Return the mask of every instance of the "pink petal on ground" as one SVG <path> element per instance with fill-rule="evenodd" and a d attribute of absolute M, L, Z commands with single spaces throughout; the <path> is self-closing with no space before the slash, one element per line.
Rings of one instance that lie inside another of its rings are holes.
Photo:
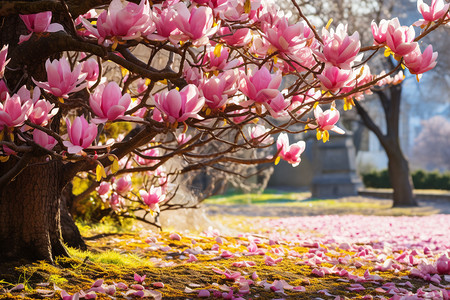
<path fill-rule="evenodd" d="M 177 233 L 172 233 L 169 235 L 169 239 L 174 240 L 180 241 L 181 240 L 181 236 Z"/>
<path fill-rule="evenodd" d="M 203 298 L 211 297 L 210 296 L 210 292 L 207 290 L 200 290 L 198 293 L 198 297 Z"/>
<path fill-rule="evenodd" d="M 154 287 L 160 288 L 164 288 L 164 283 L 162 282 L 156 282 L 152 284 Z"/>
<path fill-rule="evenodd" d="M 99 279 L 97 280 L 93 283 L 91 287 L 99 287 L 103 284 L 104 280 L 103 279 Z"/>

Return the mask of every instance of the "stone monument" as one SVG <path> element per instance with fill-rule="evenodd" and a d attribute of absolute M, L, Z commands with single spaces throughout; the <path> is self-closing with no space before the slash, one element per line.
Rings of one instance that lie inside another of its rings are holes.
<path fill-rule="evenodd" d="M 324 143 L 318 140 L 315 144 L 314 155 L 315 175 L 312 180 L 311 191 L 313 198 L 335 198 L 339 197 L 357 195 L 359 188 L 362 187 L 362 182 L 356 173 L 356 165 L 355 161 L 356 155 L 356 151 L 352 139 L 353 133 L 346 133 L 341 135 L 330 132 L 330 141 Z"/>

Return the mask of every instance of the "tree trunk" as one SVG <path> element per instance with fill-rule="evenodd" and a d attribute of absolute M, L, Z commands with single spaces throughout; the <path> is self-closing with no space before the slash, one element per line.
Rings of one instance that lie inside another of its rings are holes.
<path fill-rule="evenodd" d="M 62 242 L 60 220 L 60 197 L 64 184 L 62 179 L 63 171 L 63 164 L 58 161 L 46 161 L 42 159 L 33 159 L 29 165 L 13 180 L 0 189 L 0 259 L 27 258 L 33 260 L 46 260 L 52 262 L 55 257 L 60 255 L 67 256 L 68 254 Z M 16 162 L 10 161 L 1 165 L 2 172 L 10 165 Z"/>
<path fill-rule="evenodd" d="M 408 161 L 403 154 L 400 147 L 397 143 L 388 143 L 385 147 L 386 152 L 388 157 L 388 170 L 391 186 L 393 190 L 393 207 L 409 207 L 418 206 L 418 203 L 413 194 L 413 185 L 412 178 L 410 173 Z"/>
<path fill-rule="evenodd" d="M 63 190 L 61 197 L 60 213 L 61 227 L 62 235 L 64 243 L 71 247 L 76 248 L 83 250 L 87 250 L 87 247 L 76 225 L 70 212 L 73 201 L 74 196 L 72 192 L 72 184 L 70 181 Z"/>

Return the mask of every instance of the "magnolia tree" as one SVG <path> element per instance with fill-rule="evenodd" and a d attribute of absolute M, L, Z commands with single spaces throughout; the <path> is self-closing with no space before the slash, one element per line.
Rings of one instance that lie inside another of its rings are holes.
<path fill-rule="evenodd" d="M 422 12 L 424 19 L 417 27 L 401 25 L 397 19 L 381 21 L 373 27 L 374 43 L 362 48 L 358 33 L 349 33 L 343 24 L 318 29 L 303 15 L 301 7 L 294 3 L 301 20 L 292 25 L 274 3 L 256 0 L 191 1 L 138 2 L 83 1 L 16 3 L 1 4 L 3 49 L 0 56 L 0 97 L 1 155 L 0 174 L 0 254 L 3 259 L 16 256 L 51 260 L 57 255 L 68 255 L 61 239 L 60 214 L 60 195 L 65 185 L 75 177 L 95 178 L 92 188 L 116 211 L 139 209 L 149 214 L 156 211 L 176 193 L 175 180 L 182 174 L 216 165 L 275 163 L 282 159 L 295 166 L 299 165 L 305 142 L 290 143 L 287 134 L 315 130 L 319 140 L 328 141 L 330 130 L 340 133 L 345 132 L 336 125 L 340 116 L 334 102 L 344 98 L 346 108 L 353 105 L 354 99 L 361 100 L 371 87 L 388 78 L 403 66 L 419 76 L 435 66 L 437 55 L 430 46 L 421 50 L 420 39 L 449 20 L 448 5 L 440 5 L 439 1 Z M 385 74 L 372 74 L 367 63 L 380 50 L 393 55 L 397 61 L 393 69 Z M 250 156 L 241 154 L 260 148 L 270 148 L 275 143 L 276 148 L 271 155 Z M 212 142 L 224 145 L 214 151 L 204 151 Z M 105 76 L 106 70 L 120 70 L 121 76 Z M 301 125 L 301 130 L 292 132 L 292 125 Z M 284 84 L 283 76 L 289 76 L 291 84 Z"/>

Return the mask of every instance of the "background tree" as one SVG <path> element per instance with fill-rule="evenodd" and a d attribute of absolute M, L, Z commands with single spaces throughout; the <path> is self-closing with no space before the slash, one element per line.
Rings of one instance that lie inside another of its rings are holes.
<path fill-rule="evenodd" d="M 428 120 L 422 122 L 422 130 L 415 140 L 415 145 L 413 149 L 413 155 L 416 161 L 421 163 L 418 166 L 431 170 L 436 170 L 445 171 L 450 169 L 450 163 L 448 159 L 450 156 L 450 142 L 448 138 L 450 134 L 450 121 L 441 116 L 435 116 Z"/>
<path fill-rule="evenodd" d="M 294 166 L 299 165 L 305 142 L 290 144 L 287 134 L 315 130 L 319 140 L 329 141 L 329 130 L 344 133 L 336 124 L 340 116 L 334 101 L 343 99 L 348 107 L 353 97 L 359 98 L 380 80 L 385 80 L 404 64 L 416 73 L 423 73 L 435 65 L 435 54 L 421 51 L 417 44 L 408 38 L 389 43 L 403 28 L 395 19 L 388 22 L 389 31 L 380 33 L 386 40 L 377 40 L 377 45 L 362 48 L 358 34 L 349 35 L 345 26 L 326 27 L 320 34 L 296 5 L 296 11 L 303 19 L 291 25 L 274 4 L 239 0 L 220 2 L 210 1 L 149 3 L 145 0 L 136 3 L 117 1 L 87 1 L 62 2 L 9 2 L 1 4 L 0 13 L 2 17 L 0 67 L 0 125 L 2 130 L 0 176 L 0 258 L 22 257 L 51 260 L 58 255 L 68 255 L 61 239 L 61 212 L 61 194 L 73 177 L 97 180 L 86 188 L 95 190 L 114 211 L 131 213 L 135 209 L 150 214 L 157 212 L 177 193 L 176 181 L 181 175 L 211 166 L 229 168 L 236 164 L 254 165 L 285 160 Z M 363 59 L 359 53 L 377 51 L 387 46 L 401 59 L 394 69 L 384 75 L 373 75 L 366 63 L 372 56 Z M 248 151 L 271 147 L 275 142 L 272 136 L 277 134 L 277 152 L 268 157 L 263 152 L 247 156 Z M 449 20 L 443 14 L 435 25 L 425 27 L 417 40 Z M 282 86 L 282 75 L 295 77 L 290 85 Z M 290 129 L 292 125 L 301 125 L 297 132 Z M 218 143 L 223 146 L 217 148 L 209 147 Z M 283 120 L 276 124 L 273 119 Z"/>
<path fill-rule="evenodd" d="M 373 117 L 373 113 L 369 113 L 368 106 L 362 101 L 355 101 L 354 105 L 361 121 L 365 127 L 374 133 L 386 153 L 388 160 L 388 170 L 393 192 L 393 206 L 417 206 L 418 204 L 413 194 L 413 185 L 408 160 L 402 150 L 400 139 L 400 126 L 403 72 L 398 71 L 397 77 L 388 78 L 383 85 L 371 89 L 378 98 L 384 117 L 384 124 L 378 124 Z M 305 9 L 305 14 L 325 25 L 328 21 L 341 22 L 348 24 L 349 32 L 358 31 L 361 35 L 361 40 L 368 44 L 373 43 L 374 33 L 367 30 L 363 32 L 362 28 L 367 28 L 366 24 L 372 23 L 372 32 L 375 25 L 380 24 L 381 20 L 391 18 L 394 11 L 403 12 L 404 3 L 396 1 L 367 1 L 357 2 L 344 0 L 334 1 L 322 0 L 324 1 L 302 1 L 302 5 Z M 422 3 L 419 10 L 423 15 L 424 19 L 416 24 L 423 26 L 432 26 L 437 19 L 432 18 L 445 15 L 448 5 L 443 1 L 433 1 L 432 7 L 439 7 L 441 11 L 430 9 L 427 5 Z M 381 52 L 375 56 L 371 67 L 378 72 L 394 68 L 397 62 L 385 57 Z M 437 45 L 441 44 L 448 30 L 442 28 L 431 39 L 427 37 L 428 44 L 434 39 Z M 353 119 L 351 114 L 347 114 L 347 120 Z M 448 60 L 448 56 L 444 55 L 443 60 Z M 439 48 L 445 51 L 445 46 Z M 440 63 L 440 69 L 445 63 Z M 389 51 L 384 53 L 389 56 Z M 362 134 L 357 128 L 355 130 Z M 372 99 L 368 96 L 367 100 Z"/>

